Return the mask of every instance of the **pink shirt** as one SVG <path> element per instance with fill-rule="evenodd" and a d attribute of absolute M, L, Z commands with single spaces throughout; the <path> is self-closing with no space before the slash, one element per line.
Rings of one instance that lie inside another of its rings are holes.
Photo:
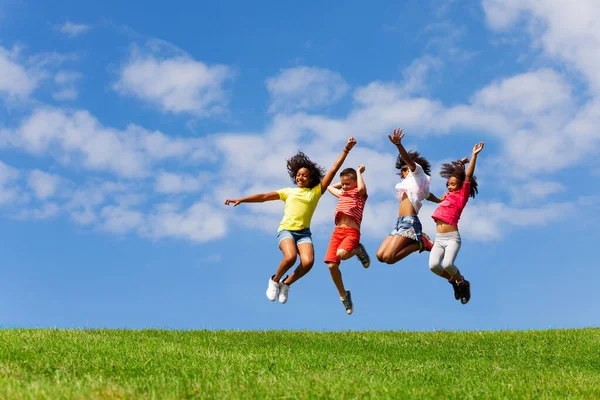
<path fill-rule="evenodd" d="M 356 188 L 346 191 L 342 191 L 334 213 L 335 222 L 337 225 L 339 214 L 344 214 L 349 216 L 354 219 L 357 225 L 361 225 L 365 203 L 367 199 L 368 195 L 365 194 L 364 196 L 360 194 L 358 188 Z"/>
<path fill-rule="evenodd" d="M 459 190 L 446 194 L 443 200 L 435 210 L 432 215 L 432 219 L 441 221 L 451 225 L 457 227 L 461 215 L 468 201 L 471 190 L 471 182 L 465 181 Z"/>

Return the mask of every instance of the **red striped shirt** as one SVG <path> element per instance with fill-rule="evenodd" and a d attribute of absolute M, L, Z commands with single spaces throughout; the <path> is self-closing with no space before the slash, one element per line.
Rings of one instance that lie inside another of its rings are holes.
<path fill-rule="evenodd" d="M 360 227 L 362 220 L 364 208 L 368 195 L 365 194 L 364 196 L 359 193 L 358 188 L 355 188 L 347 191 L 342 191 L 334 213 L 335 219 L 335 223 L 337 224 L 339 214 L 349 215 Z"/>

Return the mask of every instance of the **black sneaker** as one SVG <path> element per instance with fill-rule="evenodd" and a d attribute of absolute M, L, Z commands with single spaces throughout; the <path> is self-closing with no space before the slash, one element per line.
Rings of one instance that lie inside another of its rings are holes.
<path fill-rule="evenodd" d="M 453 288 L 454 292 L 454 296 L 456 300 L 459 300 L 461 296 L 460 293 L 460 288 L 458 284 L 454 278 L 452 282 L 450 282 Z"/>
<path fill-rule="evenodd" d="M 460 296 L 460 300 L 462 304 L 467 304 L 469 301 L 471 297 L 470 289 L 470 285 L 469 281 L 465 280 L 463 282 L 459 284 Z"/>
<path fill-rule="evenodd" d="M 346 291 L 346 296 L 341 300 L 346 310 L 346 313 L 349 315 L 353 313 L 353 305 L 351 297 L 351 293 L 348 289 L 348 291 Z"/>
<path fill-rule="evenodd" d="M 357 255 L 357 257 L 362 264 L 362 265 L 365 269 L 370 267 L 370 258 L 364 246 L 360 243 L 359 242 L 358 249 L 359 247 L 359 252 Z"/>

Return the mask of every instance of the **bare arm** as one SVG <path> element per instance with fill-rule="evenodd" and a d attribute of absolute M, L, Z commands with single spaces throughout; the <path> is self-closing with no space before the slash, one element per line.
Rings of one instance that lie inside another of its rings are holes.
<path fill-rule="evenodd" d="M 426 200 L 436 203 L 441 203 L 443 200 L 444 195 L 442 198 L 437 198 L 434 194 L 430 193 Z"/>
<path fill-rule="evenodd" d="M 339 198 L 341 195 L 341 184 L 339 181 L 338 183 L 331 185 L 327 186 L 329 187 L 327 188 L 330 193 Z"/>
<path fill-rule="evenodd" d="M 472 177 L 473 176 L 476 164 L 477 156 L 484 146 L 484 142 L 480 142 L 474 145 L 471 158 L 466 174 L 465 181 L 470 182 Z"/>
<path fill-rule="evenodd" d="M 367 193 L 366 185 L 362 176 L 362 174 L 365 170 L 365 166 L 363 165 L 359 165 L 357 169 L 357 188 L 359 193 L 364 197 Z"/>
<path fill-rule="evenodd" d="M 409 158 L 408 153 L 402 144 L 401 141 L 404 135 L 402 128 L 395 128 L 392 136 L 388 134 L 389 140 L 394 144 L 395 144 L 404 162 L 406 163 L 410 170 L 414 172 L 416 168 L 416 164 Z"/>
<path fill-rule="evenodd" d="M 343 150 L 340 154 L 338 158 L 334 163 L 332 167 L 326 174 L 321 182 L 321 193 L 324 194 L 327 188 L 331 183 L 335 175 L 344 162 L 349 151 L 353 148 L 357 141 L 352 137 L 350 137 L 347 142 Z"/>
<path fill-rule="evenodd" d="M 260 203 L 268 201 L 278 200 L 281 198 L 277 192 L 268 192 L 270 193 L 257 194 L 251 195 L 243 198 L 237 199 L 225 199 L 225 205 L 233 204 L 235 207 L 242 203 Z"/>

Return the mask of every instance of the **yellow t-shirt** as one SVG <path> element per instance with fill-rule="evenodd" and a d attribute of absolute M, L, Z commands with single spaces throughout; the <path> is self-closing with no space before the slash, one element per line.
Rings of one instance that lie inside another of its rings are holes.
<path fill-rule="evenodd" d="M 321 190 L 321 183 L 312 188 L 284 188 L 277 191 L 281 200 L 285 201 L 284 215 L 277 232 L 284 230 L 298 231 L 310 227 L 310 223 L 318 202 L 322 195 Z"/>

